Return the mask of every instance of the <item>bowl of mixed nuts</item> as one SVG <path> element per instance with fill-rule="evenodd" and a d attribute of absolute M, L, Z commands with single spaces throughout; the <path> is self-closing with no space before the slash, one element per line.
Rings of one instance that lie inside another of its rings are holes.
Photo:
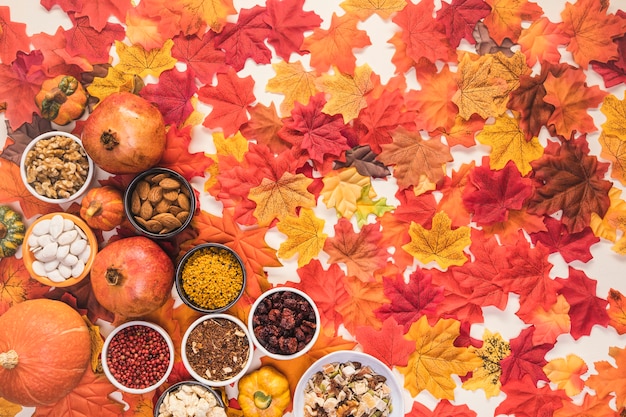
<path fill-rule="evenodd" d="M 137 231 L 150 238 L 161 239 L 171 238 L 182 231 L 189 225 L 196 208 L 195 194 L 191 185 L 181 174 L 168 168 L 156 167 L 139 174 L 133 179 L 125 191 L 124 204 L 126 215 L 130 222 Z"/>
<path fill-rule="evenodd" d="M 317 340 L 320 332 L 320 314 L 315 302 L 304 292 L 295 288 L 280 286 L 266 291 L 257 298 L 251 307 L 248 319 L 248 328 L 255 346 L 266 355 L 276 360 L 290 360 L 298 357 L 310 350 Z"/>
<path fill-rule="evenodd" d="M 67 203 L 76 199 L 84 193 L 90 185 L 94 177 L 95 165 L 91 158 L 87 155 L 79 138 L 69 133 L 62 131 L 51 131 L 40 135 L 35 138 L 27 145 L 22 154 L 20 164 L 20 172 L 22 180 L 26 188 L 33 196 L 42 201 L 55 204 Z"/>
<path fill-rule="evenodd" d="M 161 395 L 155 404 L 154 409 L 154 417 L 190 416 L 197 417 L 226 417 L 226 407 L 223 400 L 218 392 L 209 386 L 196 381 L 191 380 L 176 383 L 167 388 Z"/>

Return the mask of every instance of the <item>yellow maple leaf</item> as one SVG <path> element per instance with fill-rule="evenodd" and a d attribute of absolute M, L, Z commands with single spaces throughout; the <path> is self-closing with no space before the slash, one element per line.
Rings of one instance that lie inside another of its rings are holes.
<path fill-rule="evenodd" d="M 424 264 L 434 261 L 442 268 L 447 268 L 452 265 L 462 266 L 468 259 L 463 250 L 471 243 L 469 227 L 463 226 L 453 230 L 451 228 L 451 220 L 445 212 L 439 211 L 433 216 L 431 230 L 426 229 L 420 224 L 412 222 L 409 228 L 409 234 L 412 241 L 401 247 Z"/>
<path fill-rule="evenodd" d="M 278 181 L 274 181 L 264 177 L 261 184 L 251 189 L 249 193 L 248 198 L 256 203 L 254 214 L 257 219 L 260 226 L 268 226 L 276 219 L 282 219 L 290 215 L 296 215 L 296 208 L 303 207 L 313 208 L 316 204 L 315 196 L 306 189 L 314 181 L 303 174 L 293 174 L 289 172 L 285 172 Z"/>
<path fill-rule="evenodd" d="M 617 136 L 606 134 L 603 130 L 598 140 L 601 146 L 601 152 L 600 156 L 611 162 L 612 168 L 610 172 L 612 178 L 619 180 L 622 185 L 626 185 L 626 141 Z"/>
<path fill-rule="evenodd" d="M 338 171 L 332 171 L 322 179 L 324 185 L 320 193 L 327 208 L 334 207 L 340 215 L 346 218 L 349 218 L 356 212 L 358 201 L 361 197 L 361 193 L 363 188 L 371 185 L 371 178 L 360 175 L 354 166 Z M 370 187 L 370 198 L 374 198 L 376 195 L 374 190 Z"/>
<path fill-rule="evenodd" d="M 190 97 L 190 102 L 194 108 L 193 112 L 189 115 L 180 128 L 188 126 L 194 127 L 201 124 L 206 116 L 201 112 L 197 110 L 197 106 L 198 100 L 197 96 Z"/>
<path fill-rule="evenodd" d="M 150 75 L 157 77 L 164 71 L 172 68 L 176 65 L 177 60 L 171 56 L 171 50 L 174 44 L 172 39 L 168 39 L 161 48 L 155 48 L 147 50 L 140 44 L 129 46 L 120 41 L 116 41 L 116 51 L 119 57 L 120 61 L 115 67 L 119 70 L 128 74 L 136 75 L 143 77 Z"/>
<path fill-rule="evenodd" d="M 326 239 L 329 236 L 323 232 L 324 220 L 317 217 L 311 209 L 304 208 L 299 211 L 299 216 L 288 216 L 278 222 L 277 227 L 279 231 L 287 236 L 287 240 L 280 245 L 277 255 L 284 259 L 290 258 L 297 254 L 298 256 L 298 266 L 303 267 L 319 254 L 323 247 Z"/>
<path fill-rule="evenodd" d="M 237 13 L 232 0 L 181 0 L 183 15 L 181 19 L 181 25 L 186 35 L 199 33 L 203 26 L 208 25 L 213 31 L 218 33 L 222 31 L 223 27 L 227 21 L 227 17 Z"/>
<path fill-rule="evenodd" d="M 109 67 L 106 77 L 95 77 L 92 83 L 87 88 L 90 95 L 97 98 L 101 101 L 112 93 L 119 92 L 136 92 L 143 86 L 143 82 L 140 77 L 132 74 L 125 73 L 114 67 Z"/>
<path fill-rule="evenodd" d="M 101 355 L 104 342 L 101 336 L 100 327 L 92 323 L 87 316 L 83 316 L 83 320 L 84 320 L 88 328 L 91 341 L 91 368 L 94 373 L 103 373 L 101 359 Z"/>
<path fill-rule="evenodd" d="M 23 410 L 21 405 L 12 403 L 5 399 L 0 396 L 0 417 L 14 417 Z"/>
<path fill-rule="evenodd" d="M 626 93 L 625 91 L 623 100 L 619 100 L 613 95 L 609 94 L 604 99 L 600 109 L 606 117 L 606 121 L 602 125 L 602 132 L 607 135 L 615 136 L 623 141 L 626 141 Z"/>
<path fill-rule="evenodd" d="M 473 370 L 471 378 L 465 381 L 462 386 L 466 389 L 471 390 L 483 389 L 487 398 L 493 397 L 499 395 L 501 386 L 500 378 L 502 371 L 500 361 L 510 355 L 510 346 L 508 342 L 503 339 L 499 333 L 492 334 L 487 328 L 483 335 L 483 343 L 482 347 L 475 350 L 475 354 L 481 359 L 482 363 L 479 367 Z"/>
<path fill-rule="evenodd" d="M 603 218 L 596 213 L 592 213 L 590 221 L 590 226 L 594 234 L 598 237 L 606 239 L 612 242 L 615 242 L 617 238 L 617 230 L 626 231 L 626 201 L 621 199 L 621 195 L 622 191 L 616 187 L 612 187 L 609 191 L 610 205 Z"/>
<path fill-rule="evenodd" d="M 460 322 L 453 319 L 441 319 L 431 328 L 425 315 L 418 320 L 412 324 L 405 337 L 416 342 L 416 349 L 410 356 L 406 367 L 396 367 L 404 376 L 404 386 L 413 397 L 425 389 L 436 398 L 453 400 L 456 383 L 452 375 L 464 376 L 469 372 L 481 366 L 482 362 L 481 358 L 476 355 L 473 348 L 458 347 L 454 345 L 454 341 L 460 334 Z"/>
<path fill-rule="evenodd" d="M 492 148 L 490 154 L 490 167 L 495 170 L 504 168 L 509 161 L 513 161 L 523 176 L 532 170 L 530 163 L 543 155 L 544 149 L 536 137 L 529 141 L 525 139 L 525 133 L 521 130 L 518 117 L 510 117 L 505 115 L 496 118 L 494 124 L 486 124 L 476 137 L 479 142 Z"/>
<path fill-rule="evenodd" d="M 498 52 L 492 55 L 493 60 L 489 75 L 504 80 L 507 87 L 504 94 L 496 98 L 498 101 L 497 106 L 503 113 L 506 109 L 509 98 L 509 93 L 515 90 L 520 86 L 520 75 L 529 75 L 532 71 L 526 63 L 526 57 L 522 52 L 518 51 L 508 58 L 503 52 Z"/>
<path fill-rule="evenodd" d="M 453 95 L 452 100 L 459 108 L 459 115 L 467 120 L 475 113 L 485 119 L 498 116 L 502 114 L 506 111 L 506 101 L 503 99 L 508 96 L 509 87 L 505 79 L 492 76 L 491 71 L 494 61 L 494 56 L 489 54 L 477 57 L 467 53 L 463 54 L 458 66 L 457 77 L 458 91 Z M 502 105 L 504 100 L 504 108 Z"/>
<path fill-rule="evenodd" d="M 363 21 L 376 14 L 381 18 L 385 20 L 390 19 L 394 13 L 402 10 L 406 5 L 406 0 L 346 0 L 339 4 L 346 12 L 355 15 L 362 21 Z"/>
<path fill-rule="evenodd" d="M 274 77 L 269 79 L 266 85 L 266 91 L 276 93 L 283 94 L 284 98 L 280 106 L 280 111 L 282 115 L 289 115 L 293 109 L 296 102 L 305 105 L 309 102 L 310 97 L 314 95 L 318 92 L 315 82 L 317 76 L 314 71 L 306 71 L 301 62 L 297 61 L 292 63 L 288 63 L 283 61 L 272 64 L 276 74 Z"/>
<path fill-rule="evenodd" d="M 354 75 L 343 74 L 336 67 L 333 75 L 327 74 L 320 77 L 317 82 L 318 89 L 331 95 L 321 111 L 331 115 L 341 114 L 346 124 L 358 117 L 359 111 L 367 106 L 366 94 L 373 89 L 373 84 L 371 79 L 372 71 L 370 66 L 365 64 L 355 68 Z"/>
<path fill-rule="evenodd" d="M 556 384 L 559 389 L 563 389 L 568 396 L 572 397 L 580 393 L 586 384 L 580 377 L 588 371 L 588 367 L 583 359 L 576 355 L 572 354 L 568 354 L 565 358 L 558 358 L 550 361 L 542 368 L 546 375 L 552 383 Z"/>

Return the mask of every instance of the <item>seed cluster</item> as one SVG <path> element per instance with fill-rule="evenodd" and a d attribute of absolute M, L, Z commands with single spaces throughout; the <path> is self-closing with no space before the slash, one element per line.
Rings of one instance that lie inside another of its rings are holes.
<path fill-rule="evenodd" d="M 170 357 L 169 348 L 166 341 L 160 333 L 153 329 L 145 326 L 131 326 L 123 329 L 112 338 L 108 348 L 106 360 L 112 375 L 120 384 L 133 389 L 144 389 L 157 383 L 165 374 L 169 365 Z"/>

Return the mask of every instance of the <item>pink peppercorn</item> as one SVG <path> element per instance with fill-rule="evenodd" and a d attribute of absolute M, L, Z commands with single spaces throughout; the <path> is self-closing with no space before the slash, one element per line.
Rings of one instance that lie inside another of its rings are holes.
<path fill-rule="evenodd" d="M 112 375 L 120 384 L 133 389 L 144 389 L 157 383 L 165 374 L 168 368 L 170 359 L 168 344 L 159 332 L 146 326 L 131 326 L 123 329 L 112 338 L 109 344 L 106 360 Z"/>

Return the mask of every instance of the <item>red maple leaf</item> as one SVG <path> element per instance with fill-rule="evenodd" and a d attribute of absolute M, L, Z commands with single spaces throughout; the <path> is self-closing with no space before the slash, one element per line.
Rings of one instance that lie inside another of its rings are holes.
<path fill-rule="evenodd" d="M 475 417 L 478 415 L 465 404 L 452 405 L 446 398 L 438 401 L 436 405 L 432 411 L 427 407 L 418 401 L 414 401 L 411 410 L 404 417 L 447 417 L 451 416 L 460 417 Z"/>
<path fill-rule="evenodd" d="M 544 223 L 547 230 L 529 234 L 533 243 L 542 242 L 550 251 L 550 253 L 560 253 L 564 260 L 569 263 L 578 260 L 583 262 L 587 262 L 593 258 L 589 248 L 600 241 L 598 237 L 594 235 L 590 227 L 586 227 L 582 231 L 575 233 L 569 233 L 562 222 L 552 217 L 544 217 Z"/>
<path fill-rule="evenodd" d="M 211 84 L 213 77 L 217 73 L 225 73 L 227 69 L 225 52 L 215 46 L 215 32 L 209 30 L 201 37 L 194 35 L 186 35 L 181 34 L 173 38 L 174 45 L 171 52 L 172 56 L 181 62 L 186 63 L 188 71 L 194 75 L 203 84 Z"/>
<path fill-rule="evenodd" d="M 71 12 L 69 16 L 72 22 L 72 27 L 65 32 L 67 52 L 74 56 L 81 56 L 89 60 L 92 64 L 103 63 L 109 63 L 110 55 L 110 49 L 115 40 L 122 40 L 125 36 L 125 30 L 123 26 L 115 23 L 107 23 L 102 30 L 98 31 L 91 26 L 88 17 L 77 17 Z"/>
<path fill-rule="evenodd" d="M 453 0 L 450 4 L 446 2 L 442 2 L 442 7 L 437 13 L 437 20 L 444 25 L 446 34 L 452 47 L 457 48 L 463 38 L 472 44 L 476 43 L 473 34 L 476 24 L 490 13 L 491 7 L 482 0 Z"/>
<path fill-rule="evenodd" d="M 506 221 L 508 217 L 509 210 L 518 210 L 522 208 L 525 201 L 532 193 L 532 181 L 527 178 L 523 178 L 514 162 L 510 161 L 500 170 L 493 170 L 489 168 L 488 158 L 484 158 L 482 166 L 475 167 L 469 174 L 469 182 L 463 193 L 463 201 L 468 210 L 473 213 L 473 220 L 482 225 Z"/>
<path fill-rule="evenodd" d="M 404 111 L 404 106 L 402 93 L 399 90 L 395 89 L 391 91 L 384 89 L 380 96 L 366 95 L 367 106 L 360 111 L 358 118 L 354 120 L 355 128 L 363 133 L 359 135 L 359 144 L 364 145 L 369 145 L 373 152 L 378 153 L 382 152 L 381 145 L 391 143 L 393 140 L 390 132 L 394 130 L 397 126 L 402 126 L 409 130 L 415 130 L 415 112 Z"/>
<path fill-rule="evenodd" d="M 598 325 L 604 327 L 608 326 L 610 318 L 607 312 L 608 300 L 597 297 L 596 293 L 597 281 L 589 278 L 584 271 L 578 270 L 570 266 L 568 278 L 556 278 L 555 281 L 559 282 L 563 287 L 557 292 L 563 295 L 570 306 L 569 313 L 571 320 L 571 335 L 576 340 L 583 336 L 589 335 L 594 325 Z"/>
<path fill-rule="evenodd" d="M 39 67 L 43 60 L 43 56 L 40 52 L 34 51 L 27 55 L 21 52 L 17 52 L 17 57 L 10 65 L 0 64 L 0 100 L 6 103 L 5 115 L 9 123 L 11 128 L 15 130 L 25 123 L 31 123 L 34 113 L 40 113 L 35 102 L 35 97 L 41 88 L 41 84 L 45 78 L 45 74 Z"/>
<path fill-rule="evenodd" d="M 355 334 L 357 340 L 363 347 L 364 352 L 372 355 L 390 367 L 397 366 L 406 366 L 411 353 L 415 351 L 415 342 L 404 338 L 405 332 L 402 325 L 398 324 L 392 316 L 383 322 L 380 331 L 368 326 L 357 327 Z"/>
<path fill-rule="evenodd" d="M 407 332 L 412 323 L 416 322 L 421 316 L 433 317 L 439 303 L 443 302 L 443 287 L 432 285 L 432 275 L 419 269 L 410 275 L 408 283 L 405 283 L 403 275 L 399 274 L 395 277 L 383 277 L 383 284 L 384 293 L 390 302 L 375 310 L 376 316 L 383 322 L 392 316 L 398 324 L 403 326 L 405 332 Z"/>
<path fill-rule="evenodd" d="M 159 166 L 165 167 L 176 170 L 189 180 L 196 176 L 202 177 L 212 162 L 202 151 L 193 153 L 189 152 L 189 146 L 192 139 L 191 134 L 192 126 L 186 126 L 180 130 L 175 126 L 170 126 L 166 138 L 166 149 L 162 158 L 159 163 Z"/>
<path fill-rule="evenodd" d="M 613 39 L 613 42 L 617 44 L 617 58 L 607 61 L 606 63 L 593 60 L 590 63 L 594 71 L 602 77 L 606 88 L 613 87 L 622 83 L 626 82 L 626 35 Z M 622 20 L 626 18 L 626 12 L 622 10 L 617 10 L 616 16 L 622 19 Z"/>
<path fill-rule="evenodd" d="M 163 115 L 166 124 L 182 125 L 187 119 L 194 109 L 190 100 L 197 93 L 197 87 L 195 82 L 195 78 L 191 72 L 185 71 L 181 72 L 174 68 L 173 69 L 165 71 L 159 76 L 157 83 L 145 85 L 140 92 L 140 96 L 155 104 Z"/>
<path fill-rule="evenodd" d="M 26 24 L 11 21 L 10 12 L 10 8 L 7 6 L 0 6 L 0 61 L 6 64 L 10 64 L 16 57 L 18 51 L 28 52 L 30 49 L 30 41 L 26 33 Z"/>
<path fill-rule="evenodd" d="M 204 120 L 203 125 L 209 128 L 221 128 L 226 136 L 234 135 L 248 119 L 246 110 L 256 99 L 253 91 L 254 83 L 254 79 L 250 76 L 243 78 L 238 77 L 237 72 L 231 68 L 224 74 L 217 74 L 217 86 L 208 85 L 202 86 L 198 91 L 198 96 L 200 100 L 213 106 L 211 112 Z"/>
<path fill-rule="evenodd" d="M 380 243 L 383 234 L 379 231 L 379 224 L 365 224 L 358 233 L 354 231 L 352 224 L 347 218 L 340 218 L 334 228 L 334 236 L 325 240 L 323 249 L 330 257 L 328 263 L 336 263 L 340 262 L 345 264 L 349 275 L 355 276 L 364 282 L 372 281 L 375 271 L 385 266 L 389 254 L 385 248 Z"/>
<path fill-rule="evenodd" d="M 561 144 L 554 142 L 549 142 L 545 149 L 543 156 L 531 163 L 538 184 L 529 202 L 529 212 L 541 215 L 550 215 L 562 210 L 562 221 L 570 233 L 576 233 L 581 231 L 589 225 L 592 212 L 600 216 L 604 216 L 610 204 L 608 193 L 612 186 L 611 182 L 603 178 L 610 164 L 597 161 L 597 157 L 589 154 L 589 149 L 585 135 L 575 139 L 571 139 Z"/>
<path fill-rule="evenodd" d="M 304 54 L 301 48 L 304 37 L 304 32 L 310 31 L 319 27 L 323 20 L 313 11 L 303 11 L 304 0 L 268 0 L 266 3 L 267 12 L 266 21 L 271 28 L 268 38 L 269 44 L 273 46 L 277 55 L 288 62 L 292 53 Z"/>
<path fill-rule="evenodd" d="M 553 391 L 548 384 L 538 387 L 531 377 L 525 376 L 522 378 L 514 379 L 502 386 L 502 390 L 506 395 L 504 400 L 495 408 L 494 415 L 514 415 L 517 417 L 525 417 L 552 416 L 556 410 L 560 409 L 568 398 L 563 390 L 559 390 Z"/>
<path fill-rule="evenodd" d="M 83 73 L 92 71 L 93 67 L 88 60 L 82 57 L 69 54 L 66 48 L 67 41 L 65 35 L 65 30 L 60 26 L 53 36 L 43 32 L 33 35 L 31 38 L 34 48 L 43 54 L 43 62 L 41 66 L 43 70 L 48 77 L 52 78 L 58 75 L 71 75 L 80 80 Z"/>
<path fill-rule="evenodd" d="M 52 7 L 56 5 L 69 14 L 73 12 L 76 17 L 85 17 L 89 18 L 90 25 L 97 31 L 101 31 L 106 27 L 110 17 L 114 16 L 123 23 L 126 19 L 126 14 L 132 5 L 130 0 L 103 0 L 95 2 L 88 0 L 42 0 L 41 3 L 47 10 L 51 10 Z"/>
<path fill-rule="evenodd" d="M 236 23 L 226 23 L 221 32 L 215 36 L 215 43 L 216 47 L 223 49 L 226 55 L 226 63 L 232 66 L 237 72 L 244 68 L 246 60 L 250 57 L 256 64 L 269 64 L 271 59 L 271 52 L 264 42 L 270 32 L 270 27 L 266 22 L 266 8 L 258 5 L 248 9 L 241 9 Z"/>
<path fill-rule="evenodd" d="M 456 55 L 446 35 L 446 31 L 443 23 L 433 18 L 434 4 L 433 0 L 426 0 L 415 4 L 407 1 L 407 5 L 392 18 L 392 21 L 398 25 L 402 30 L 401 34 L 403 42 L 406 44 L 406 55 L 410 57 L 413 61 L 418 62 L 421 58 L 425 58 L 433 64 L 439 60 L 446 62 L 457 60 Z"/>
<path fill-rule="evenodd" d="M 87 278 L 72 286 L 60 288 L 55 288 L 46 295 L 46 298 L 61 300 L 69 295 L 74 299 L 75 307 L 78 309 L 85 310 L 88 318 L 94 323 L 100 319 L 109 322 L 113 322 L 115 317 L 113 313 L 104 308 L 96 299 L 91 286 L 90 277 Z"/>
<path fill-rule="evenodd" d="M 534 345 L 533 340 L 534 326 L 523 329 L 517 337 L 510 340 L 510 346 L 511 354 L 500 361 L 502 373 L 500 378 L 503 388 L 509 384 L 514 385 L 525 377 L 530 377 L 533 387 L 539 381 L 549 381 L 543 370 L 543 366 L 548 363 L 544 356 L 554 347 L 554 343 L 546 343 Z"/>
<path fill-rule="evenodd" d="M 313 299 L 320 312 L 320 316 L 323 328 L 333 328 L 336 332 L 343 321 L 341 314 L 336 310 L 337 306 L 349 302 L 349 296 L 342 281 L 346 275 L 338 264 L 331 264 L 327 270 L 324 270 L 319 260 L 313 259 L 307 264 L 297 270 L 298 275 L 300 279 L 300 283 L 289 283 L 289 285 L 302 290 L 306 290 L 307 294 Z"/>
<path fill-rule="evenodd" d="M 477 300 L 473 298 L 473 290 L 457 279 L 450 270 L 446 271 L 440 271 L 434 268 L 431 272 L 433 279 L 433 285 L 443 288 L 443 299 L 437 306 L 436 313 L 430 317 L 430 321 L 433 326 L 435 322 L 434 318 L 454 318 L 464 324 L 484 323 L 482 307 Z"/>
<path fill-rule="evenodd" d="M 292 152 L 302 163 L 309 158 L 318 164 L 323 164 L 325 155 L 337 158 L 345 151 L 351 148 L 342 132 L 344 126 L 343 117 L 339 115 L 331 116 L 321 111 L 326 102 L 323 92 L 311 97 L 307 105 L 296 103 L 290 117 L 283 120 L 284 125 L 278 133 L 283 140 L 293 145 Z"/>

